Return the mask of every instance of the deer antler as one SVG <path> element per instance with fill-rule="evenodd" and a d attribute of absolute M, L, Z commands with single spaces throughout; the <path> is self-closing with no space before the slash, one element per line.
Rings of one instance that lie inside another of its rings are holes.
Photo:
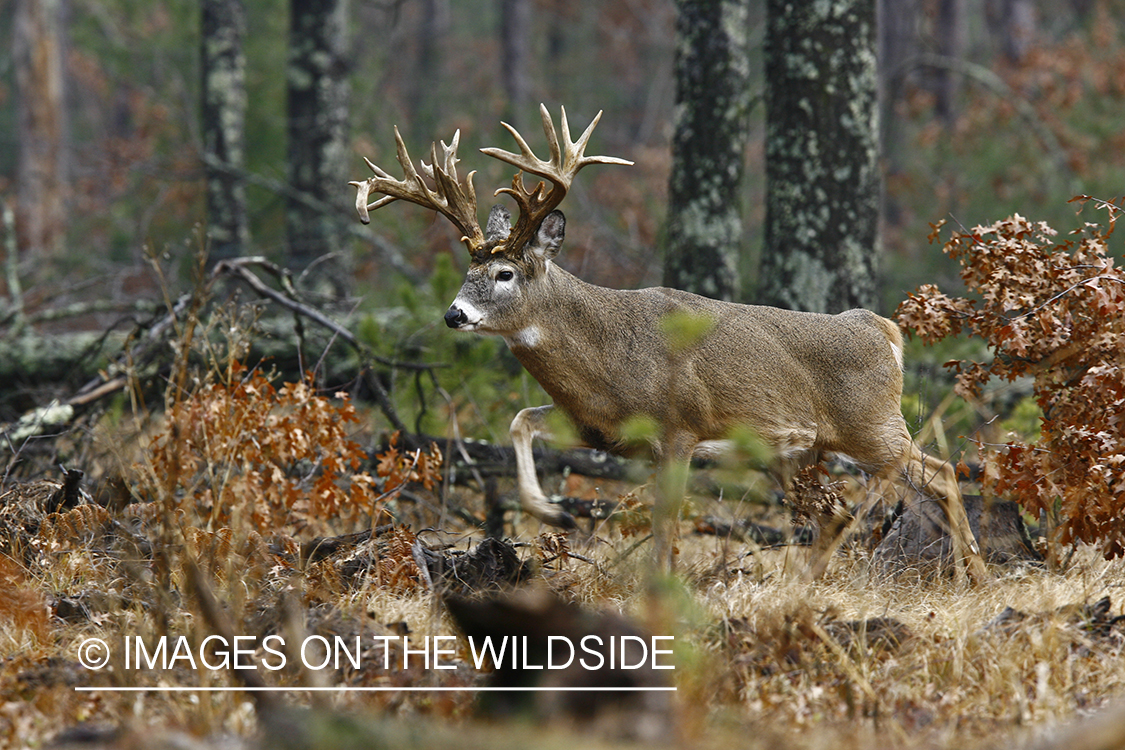
<path fill-rule="evenodd" d="M 512 187 L 497 189 L 496 194 L 509 193 L 519 205 L 520 214 L 506 241 L 492 249 L 493 254 L 511 249 L 518 251 L 532 239 L 543 219 L 560 204 L 569 188 L 576 173 L 587 164 L 608 164 L 633 165 L 632 161 L 606 156 L 585 156 L 584 151 L 590 137 L 602 114 L 598 113 L 576 142 L 571 140 L 565 108 L 561 110 L 561 123 L 564 140 L 560 142 L 547 107 L 541 104 L 540 111 L 551 157 L 549 161 L 539 159 L 516 129 L 505 122 L 501 123 L 513 136 L 522 153 L 516 154 L 496 148 L 480 149 L 484 153 L 521 169 L 513 178 Z M 523 182 L 523 171 L 546 178 L 554 185 L 548 189 L 542 180 L 530 193 Z"/>
<path fill-rule="evenodd" d="M 434 182 L 436 189 L 431 190 L 415 169 L 397 127 L 395 127 L 397 158 L 405 173 L 404 180 L 397 180 L 369 160 L 363 159 L 376 175 L 361 182 L 353 181 L 348 184 L 357 187 L 356 207 L 362 222 L 366 224 L 370 222 L 369 212 L 400 199 L 443 213 L 462 233 L 461 241 L 465 243 L 471 253 L 478 251 L 484 243 L 484 236 L 478 222 L 475 188 L 472 181 L 475 171 L 467 173 L 463 180 L 458 178 L 456 152 L 459 142 L 459 130 L 455 132 L 450 146 L 441 141 L 442 155 L 439 163 L 436 143 L 431 145 L 431 164 L 420 162 L 424 174 Z M 381 193 L 385 196 L 368 205 L 370 193 Z"/>

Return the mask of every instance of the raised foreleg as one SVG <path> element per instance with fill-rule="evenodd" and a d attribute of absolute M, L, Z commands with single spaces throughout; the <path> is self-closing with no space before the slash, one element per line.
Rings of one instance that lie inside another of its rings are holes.
<path fill-rule="evenodd" d="M 553 410 L 553 406 L 522 409 L 513 420 L 510 431 L 516 458 L 518 487 L 520 502 L 523 509 L 544 523 L 561 528 L 571 529 L 577 527 L 574 518 L 556 504 L 550 502 L 541 488 L 535 469 L 532 446 L 533 440 L 537 437 L 550 439 L 551 435 L 546 423 L 547 416 Z"/>

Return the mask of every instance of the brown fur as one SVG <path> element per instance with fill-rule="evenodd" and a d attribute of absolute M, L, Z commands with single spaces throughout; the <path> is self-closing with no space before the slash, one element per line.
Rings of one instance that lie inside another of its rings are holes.
<path fill-rule="evenodd" d="M 504 336 L 514 354 L 583 434 L 596 436 L 612 448 L 623 449 L 619 432 L 623 422 L 645 416 L 660 427 L 653 446 L 663 462 L 685 463 L 701 442 L 727 439 L 735 428 L 750 428 L 775 450 L 777 475 L 787 490 L 796 467 L 817 461 L 825 451 L 846 454 L 866 470 L 881 476 L 903 474 L 920 488 L 928 485 L 948 512 L 959 558 L 975 577 L 985 573 L 964 514 L 961 498 L 951 466 L 922 455 L 912 440 L 900 411 L 902 338 L 894 323 L 864 309 L 829 315 L 727 303 L 672 289 L 614 290 L 591 285 L 564 271 L 551 261 L 561 245 L 565 221 L 557 211 L 545 220 L 536 240 L 519 254 L 477 255 L 447 319 L 451 326 Z M 529 462 L 531 438 L 545 433 L 544 409 L 522 411 L 513 423 L 513 440 L 521 460 L 521 501 L 530 512 L 550 523 L 566 525 L 572 521 L 545 500 Z M 658 559 L 670 565 L 674 523 L 679 511 L 680 486 L 668 486 L 658 500 L 656 521 Z M 683 313 L 707 321 L 702 336 L 682 349 L 671 345 L 663 322 Z M 824 539 L 810 566 L 810 575 L 820 575 L 839 539 Z M 462 307 L 473 314 L 457 326 Z"/>
<path fill-rule="evenodd" d="M 500 190 L 515 198 L 521 213 L 514 230 L 507 209 L 493 207 L 483 232 L 477 222 L 472 172 L 460 178 L 456 165 L 457 135 L 421 168 L 436 188 L 431 189 L 412 163 L 396 129 L 396 146 L 405 177 L 398 181 L 368 161 L 376 176 L 351 184 L 357 188 L 356 209 L 366 223 L 369 211 L 399 198 L 442 212 L 461 230 L 472 261 L 459 294 L 444 318 L 450 327 L 504 336 L 513 352 L 587 439 L 620 450 L 622 424 L 635 417 L 646 417 L 658 427 L 651 441 L 662 465 L 654 515 L 656 558 L 660 567 L 670 567 L 689 457 L 704 443 L 727 438 L 735 428 L 751 428 L 775 450 L 777 474 L 788 493 L 797 467 L 818 461 L 823 451 L 845 453 L 882 479 L 902 475 L 918 487 L 932 489 L 949 518 L 960 575 L 966 563 L 972 575 L 983 578 L 984 568 L 967 521 L 952 467 L 923 455 L 912 442 L 899 409 L 902 385 L 902 339 L 893 323 L 863 309 L 825 315 L 726 303 L 671 289 L 615 290 L 589 285 L 552 264 L 565 236 L 565 217 L 557 210 L 576 173 L 587 164 L 629 164 L 613 157 L 584 155 L 600 113 L 574 142 L 563 110 L 561 139 L 545 107 L 540 114 L 552 154 L 549 161 L 538 159 L 515 129 L 507 126 L 519 145 L 520 154 L 489 148 L 483 152 L 519 168 L 511 187 Z M 535 473 L 530 443 L 546 432 L 547 406 L 517 413 L 511 427 L 522 505 L 535 516 L 554 525 L 573 526 L 573 519 L 546 499 Z M 810 576 L 822 573 L 841 536 L 824 534 L 809 566 Z M 697 340 L 674 342 L 666 326 L 685 318 L 705 321 Z M 524 186 L 524 172 L 547 179 L 530 191 Z M 369 206 L 371 192 L 386 196 Z"/>

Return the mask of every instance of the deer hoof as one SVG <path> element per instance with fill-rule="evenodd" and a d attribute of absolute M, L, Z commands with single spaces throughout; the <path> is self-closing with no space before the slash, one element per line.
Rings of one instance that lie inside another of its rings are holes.
<path fill-rule="evenodd" d="M 547 512 L 542 515 L 540 519 L 543 523 L 559 528 L 570 530 L 577 528 L 577 524 L 573 516 L 567 512 L 560 509 Z"/>

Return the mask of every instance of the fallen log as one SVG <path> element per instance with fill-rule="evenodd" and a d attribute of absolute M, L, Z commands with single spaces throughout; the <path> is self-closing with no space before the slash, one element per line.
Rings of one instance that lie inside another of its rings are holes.
<path fill-rule="evenodd" d="M 403 434 L 400 439 L 405 450 L 425 449 L 435 443 L 441 447 L 451 472 L 449 481 L 462 485 L 473 478 L 471 471 L 480 477 L 515 476 L 515 453 L 512 447 L 469 438 L 457 439 L 415 433 Z M 588 477 L 627 481 L 642 478 L 649 470 L 644 462 L 632 461 L 601 451 L 583 448 L 559 450 L 544 446 L 537 446 L 534 450 L 535 465 L 540 474 L 556 474 L 575 473 Z M 384 452 L 389 446 L 389 440 L 384 440 L 377 452 Z"/>

